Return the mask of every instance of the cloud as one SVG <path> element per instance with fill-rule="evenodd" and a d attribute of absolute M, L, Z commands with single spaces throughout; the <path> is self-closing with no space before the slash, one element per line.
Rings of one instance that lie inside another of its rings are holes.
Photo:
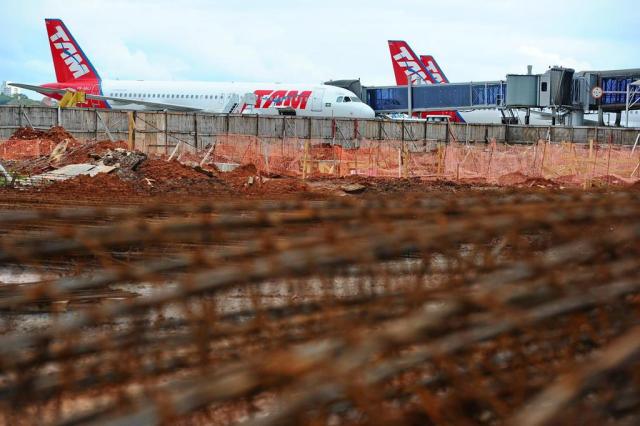
<path fill-rule="evenodd" d="M 518 53 L 519 53 L 529 60 L 530 63 L 554 65 L 560 65 L 578 70 L 585 70 L 592 69 L 592 64 L 588 61 L 575 59 L 577 58 L 546 50 L 536 46 L 524 45 L 518 48 Z"/>

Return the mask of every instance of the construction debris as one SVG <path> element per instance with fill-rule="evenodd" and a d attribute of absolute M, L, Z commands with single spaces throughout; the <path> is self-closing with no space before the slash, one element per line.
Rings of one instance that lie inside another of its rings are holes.
<path fill-rule="evenodd" d="M 90 176 L 92 177 L 100 173 L 109 173 L 117 168 L 116 166 L 107 166 L 103 164 L 72 164 L 39 175 L 33 176 L 30 179 L 32 183 L 42 183 L 50 181 L 63 181 L 77 176 L 84 175 Z"/>

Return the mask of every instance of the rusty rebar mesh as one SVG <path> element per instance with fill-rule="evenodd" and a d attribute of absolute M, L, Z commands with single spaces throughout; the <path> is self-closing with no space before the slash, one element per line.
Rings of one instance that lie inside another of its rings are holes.
<path fill-rule="evenodd" d="M 115 206 L 16 208 L 0 212 L 0 352 L 0 421 L 5 424 L 287 424 L 496 424 L 637 423 L 640 419 L 639 390 L 640 191 L 586 192 L 471 191 L 381 197 L 267 201 L 261 200 Z"/>

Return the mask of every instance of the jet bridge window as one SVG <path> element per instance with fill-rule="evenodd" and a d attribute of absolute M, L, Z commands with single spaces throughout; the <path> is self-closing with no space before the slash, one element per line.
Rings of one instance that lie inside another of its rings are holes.
<path fill-rule="evenodd" d="M 541 85 L 541 90 L 542 92 L 546 92 L 547 90 L 547 82 L 542 82 Z"/>

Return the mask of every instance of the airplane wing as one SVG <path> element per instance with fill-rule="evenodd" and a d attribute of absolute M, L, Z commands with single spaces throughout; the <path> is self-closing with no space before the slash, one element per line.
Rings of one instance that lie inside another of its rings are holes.
<path fill-rule="evenodd" d="M 8 82 L 7 85 L 34 91 L 44 94 L 59 94 L 64 95 L 65 91 L 56 89 L 42 87 L 40 86 L 24 84 L 20 83 Z"/>
<path fill-rule="evenodd" d="M 125 99 L 99 95 L 90 94 L 86 93 L 84 98 L 89 99 L 113 102 L 122 105 L 141 105 L 150 108 L 155 108 L 159 110 L 168 110 L 184 112 L 192 112 L 203 111 L 199 108 L 189 107 L 163 103 L 146 101 Z M 72 89 L 67 90 L 59 89 L 47 88 L 35 85 L 31 85 L 19 83 L 7 83 L 8 85 L 34 91 L 44 94 L 56 94 L 63 95 L 68 91 L 75 91 Z"/>

